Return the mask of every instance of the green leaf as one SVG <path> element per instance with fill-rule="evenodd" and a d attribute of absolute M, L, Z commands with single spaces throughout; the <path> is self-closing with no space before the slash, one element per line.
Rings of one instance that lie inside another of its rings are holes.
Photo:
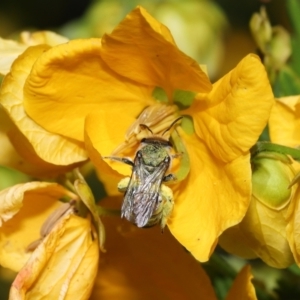
<path fill-rule="evenodd" d="M 300 1 L 298 0 L 287 0 L 286 3 L 288 13 L 290 17 L 290 19 L 296 35 L 300 36 L 300 24 L 299 20 L 300 10 Z"/>
<path fill-rule="evenodd" d="M 293 29 L 292 42 L 292 54 L 289 65 L 300 77 L 300 57 L 299 53 L 300 43 L 300 23 L 299 19 L 300 11 L 300 1 L 298 0 L 290 0 L 286 1 L 287 10 L 290 18 Z"/>
<path fill-rule="evenodd" d="M 300 94 L 300 78 L 294 70 L 287 66 L 286 66 L 279 72 L 277 77 L 273 86 L 273 90 L 275 95 L 275 97 L 281 97 Z"/>

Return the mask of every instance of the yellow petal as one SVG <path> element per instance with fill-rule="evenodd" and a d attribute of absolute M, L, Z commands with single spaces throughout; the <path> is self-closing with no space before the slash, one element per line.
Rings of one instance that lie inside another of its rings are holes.
<path fill-rule="evenodd" d="M 247 245 L 256 255 L 269 265 L 276 268 L 286 268 L 294 262 L 293 256 L 288 243 L 286 231 L 287 222 L 285 218 L 286 208 L 280 211 L 270 209 L 270 208 L 264 205 L 253 197 L 246 215 L 242 222 L 239 225 L 240 230 L 242 231 L 243 235 L 247 237 Z"/>
<path fill-rule="evenodd" d="M 20 132 L 16 126 L 12 126 L 14 127 L 7 133 L 11 143 L 16 151 L 20 155 L 20 159 L 13 167 L 25 173 L 33 176 L 44 177 L 52 177 L 68 172 L 83 163 L 77 163 L 64 166 L 65 165 L 57 165 L 49 163 L 41 159 L 36 153 L 33 147 L 23 134 Z M 64 150 L 62 148 L 62 153 Z"/>
<path fill-rule="evenodd" d="M 0 98 L 0 102 L 3 106 L 19 129 L 26 137 L 29 141 L 38 155 L 47 162 L 59 165 L 67 165 L 88 159 L 82 143 L 48 132 L 33 121 L 25 112 L 23 104 L 23 87 L 27 77 L 31 70 L 33 64 L 40 55 L 50 47 L 45 45 L 29 47 L 14 63 L 11 71 L 5 78 L 1 87 Z M 52 123 L 60 123 L 61 119 L 57 117 L 52 119 Z M 19 143 L 18 147 L 23 147 Z"/>
<path fill-rule="evenodd" d="M 0 121 L 1 119 L 0 128 L 0 165 L 20 170 L 22 172 L 27 173 L 26 170 L 30 170 L 31 166 L 23 160 L 12 145 L 8 137 L 7 132 L 12 126 L 12 122 L 1 106 L 0 107 Z"/>
<path fill-rule="evenodd" d="M 204 140 L 215 156 L 225 162 L 230 161 L 245 153 L 257 140 L 262 131 L 266 125 L 273 102 L 273 95 L 264 66 L 256 55 L 250 54 L 239 63 L 235 69 L 230 72 L 213 85 L 213 89 L 208 95 L 198 94 L 194 103 L 186 113 L 193 115 L 194 124 L 197 135 Z"/>
<path fill-rule="evenodd" d="M 5 75 L 8 73 L 13 62 L 21 53 L 23 53 L 28 46 L 27 46 L 23 44 L 12 40 L 8 40 L 2 39 L 0 37 L 0 74 Z"/>
<path fill-rule="evenodd" d="M 102 40 L 103 46 L 101 53 L 102 58 L 108 65 L 113 70 L 119 74 L 142 84 L 161 87 L 166 91 L 168 96 L 171 96 L 175 89 L 185 90 L 197 92 L 207 92 L 211 90 L 211 84 L 205 74 L 196 62 L 178 49 L 167 27 L 160 23 L 147 13 L 142 7 L 138 7 L 128 15 L 110 35 L 104 35 Z"/>
<path fill-rule="evenodd" d="M 32 46 L 42 44 L 46 44 L 50 46 L 56 46 L 56 45 L 68 42 L 68 38 L 62 36 L 54 32 L 50 31 L 41 31 L 33 32 L 23 31 L 25 32 L 21 32 L 20 36 L 22 43 L 27 44 L 25 45 Z"/>
<path fill-rule="evenodd" d="M 75 198 L 77 197 L 56 183 L 34 182 L 24 184 L 20 184 L 4 190 L 0 192 L 0 216 L 2 227 L 0 227 L 0 264 L 17 272 L 24 264 L 30 256 L 25 250 L 30 243 L 39 238 L 39 232 L 41 227 L 47 216 L 61 204 L 58 199 L 64 196 Z"/>
<path fill-rule="evenodd" d="M 239 273 L 230 289 L 227 295 L 226 300 L 255 300 L 257 299 L 255 289 L 251 281 L 253 277 L 251 273 L 251 267 L 247 264 Z"/>
<path fill-rule="evenodd" d="M 215 247 L 219 236 L 224 230 L 240 222 L 244 216 L 250 201 L 251 191 L 251 172 L 249 159 L 249 155 L 241 156 L 235 160 L 229 163 L 225 163 L 217 159 L 210 151 L 195 135 L 191 136 L 183 135 L 190 158 L 191 169 L 187 178 L 178 185 L 174 187 L 174 197 L 175 202 L 174 209 L 168 224 L 172 233 L 182 245 L 186 248 L 200 261 L 207 261 Z"/>
<path fill-rule="evenodd" d="M 240 228 L 239 224 L 229 228 L 223 232 L 219 239 L 219 244 L 222 248 L 228 252 L 243 258 L 248 259 L 252 259 L 257 258 L 257 254 L 254 253 L 248 243 L 248 238 L 246 234 L 244 234 Z"/>
<path fill-rule="evenodd" d="M 50 31 L 40 31 L 32 33 L 23 31 L 20 35 L 21 42 L 10 40 L 0 39 L 0 74 L 5 75 L 10 71 L 10 68 L 14 60 L 30 46 L 35 45 L 42 44 L 46 44 L 52 46 L 63 43 L 67 43 L 68 39 L 62 36 Z"/>
<path fill-rule="evenodd" d="M 120 194 L 117 188 L 117 183 L 121 180 L 122 176 L 117 172 L 112 169 L 102 158 L 98 151 L 94 148 L 92 141 L 90 139 L 88 134 L 86 132 L 85 140 L 86 148 L 89 155 L 90 159 L 96 168 L 97 174 L 101 182 L 103 183 L 106 193 L 111 196 Z"/>
<path fill-rule="evenodd" d="M 139 229 L 130 223 L 116 217 L 114 218 L 104 218 L 103 220 L 107 233 L 107 238 L 106 242 L 107 252 L 101 256 L 99 272 L 91 299 L 108 299 L 137 300 L 141 299 L 145 300 L 160 299 L 203 299 L 204 294 L 206 300 L 217 300 L 209 279 L 200 265 L 172 236 L 167 230 L 162 234 L 159 227 L 155 227 L 147 229 Z M 117 208 L 120 206 L 120 202 L 114 203 L 112 198 L 108 198 L 100 204 L 112 208 L 115 204 Z"/>
<path fill-rule="evenodd" d="M 92 240 L 90 220 L 81 218 L 74 215 L 67 215 L 56 225 L 50 233 L 33 253 L 29 260 L 19 273 L 13 283 L 10 292 L 10 300 L 27 299 L 89 299 L 98 268 L 99 253 L 97 240 Z"/>
<path fill-rule="evenodd" d="M 100 110 L 113 110 L 121 114 L 128 113 L 134 116 L 138 115 L 144 107 L 153 102 L 151 95 L 153 88 L 140 84 L 135 83 L 113 72 L 102 60 L 100 55 L 101 45 L 100 39 L 87 39 L 85 40 L 73 40 L 66 44 L 59 45 L 50 49 L 41 56 L 34 65 L 24 87 L 24 99 L 26 112 L 39 124 L 49 131 L 83 142 L 84 140 L 84 119 L 88 113 Z"/>
<path fill-rule="evenodd" d="M 85 128 L 86 138 L 86 142 L 89 146 L 89 153 L 93 153 L 93 148 L 101 155 L 105 157 L 110 156 L 117 146 L 124 142 L 126 131 L 135 120 L 135 118 L 128 114 L 120 114 L 113 111 L 101 111 L 89 114 L 86 119 Z M 94 161 L 96 168 L 106 174 L 120 178 L 120 174 L 128 177 L 131 173 L 131 168 L 130 166 L 120 162 L 116 162 L 109 159 L 104 160 L 95 154 L 91 156 Z"/>
<path fill-rule="evenodd" d="M 0 165 L 15 169 L 35 177 L 52 177 L 70 170 L 77 166 L 77 165 L 60 166 L 48 163 L 44 161 L 37 155 L 32 146 L 26 138 L 18 129 L 7 115 L 1 105 L 0 107 L 0 118 L 1 122 L 0 127 Z"/>
<path fill-rule="evenodd" d="M 274 106 L 273 106 L 269 120 L 269 130 L 271 141 L 275 143 L 281 144 L 292 147 L 298 147 L 300 144 L 300 96 L 290 96 L 277 99 Z"/>
<path fill-rule="evenodd" d="M 292 209 L 292 214 L 288 220 L 286 228 L 286 232 L 288 241 L 295 260 L 299 267 L 300 265 L 300 212 L 299 195 L 300 191 L 299 186 L 292 201 L 292 205 L 293 211 Z"/>
<path fill-rule="evenodd" d="M 78 172 L 79 178 L 75 180 L 74 185 L 74 187 L 79 197 L 91 214 L 93 218 L 93 221 L 97 229 L 98 234 L 99 238 L 99 243 L 100 249 L 104 252 L 106 252 L 105 247 L 104 249 L 105 237 L 105 230 L 97 209 L 96 202 L 94 197 L 92 191 L 86 182 L 83 176 Z"/>

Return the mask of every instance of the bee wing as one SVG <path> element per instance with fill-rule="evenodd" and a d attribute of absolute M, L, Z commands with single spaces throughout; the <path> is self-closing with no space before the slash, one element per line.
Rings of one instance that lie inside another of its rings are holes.
<path fill-rule="evenodd" d="M 124 215 L 126 219 L 134 223 L 139 227 L 143 227 L 146 226 L 161 199 L 160 192 L 161 183 L 170 163 L 169 158 L 167 161 L 163 161 L 154 171 L 150 173 L 142 161 L 142 157 L 137 154 L 135 161 L 133 170 L 129 184 L 126 192 L 124 197 L 124 201 L 122 207 L 122 218 Z"/>
<path fill-rule="evenodd" d="M 143 177 L 142 172 L 142 167 L 141 160 L 137 159 L 137 156 L 134 161 L 134 164 L 131 176 L 125 193 L 121 210 L 121 217 L 125 217 L 128 221 L 134 222 L 133 210 L 134 200 L 134 195 L 140 188 L 140 181 L 141 183 Z"/>

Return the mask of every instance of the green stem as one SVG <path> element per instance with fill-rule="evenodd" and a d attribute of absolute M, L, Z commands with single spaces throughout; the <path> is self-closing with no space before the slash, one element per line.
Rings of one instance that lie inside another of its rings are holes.
<path fill-rule="evenodd" d="M 250 151 L 252 157 L 256 155 L 261 152 L 267 151 L 270 152 L 274 152 L 287 155 L 290 155 L 294 160 L 299 161 L 300 161 L 300 150 L 298 149 L 293 148 L 267 142 L 259 142 L 253 146 Z"/>

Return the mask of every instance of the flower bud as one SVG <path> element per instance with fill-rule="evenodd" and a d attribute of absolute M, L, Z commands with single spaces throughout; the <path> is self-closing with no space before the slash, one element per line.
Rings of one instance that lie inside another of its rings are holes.
<path fill-rule="evenodd" d="M 279 210 L 286 206 L 290 201 L 292 194 L 292 189 L 290 188 L 290 184 L 295 175 L 295 173 L 291 165 L 291 160 L 286 155 L 272 152 L 261 152 L 252 159 L 252 185 L 253 183 L 252 192 L 253 196 L 259 201 L 268 207 L 277 210 Z"/>
<path fill-rule="evenodd" d="M 272 36 L 272 28 L 266 12 L 265 7 L 261 7 L 261 9 L 259 13 L 255 13 L 251 18 L 250 23 L 250 29 L 257 45 L 261 51 L 265 54 L 267 50 L 267 45 L 270 41 Z"/>
<path fill-rule="evenodd" d="M 280 26 L 271 27 L 271 25 L 266 12 L 265 7 L 262 7 L 259 13 L 255 13 L 252 17 L 250 21 L 250 29 L 257 45 L 260 50 L 264 56 L 264 63 L 271 77 L 274 76 L 274 71 L 281 69 L 284 65 L 290 56 L 292 51 L 291 46 L 291 39 L 290 35 L 287 30 Z"/>

